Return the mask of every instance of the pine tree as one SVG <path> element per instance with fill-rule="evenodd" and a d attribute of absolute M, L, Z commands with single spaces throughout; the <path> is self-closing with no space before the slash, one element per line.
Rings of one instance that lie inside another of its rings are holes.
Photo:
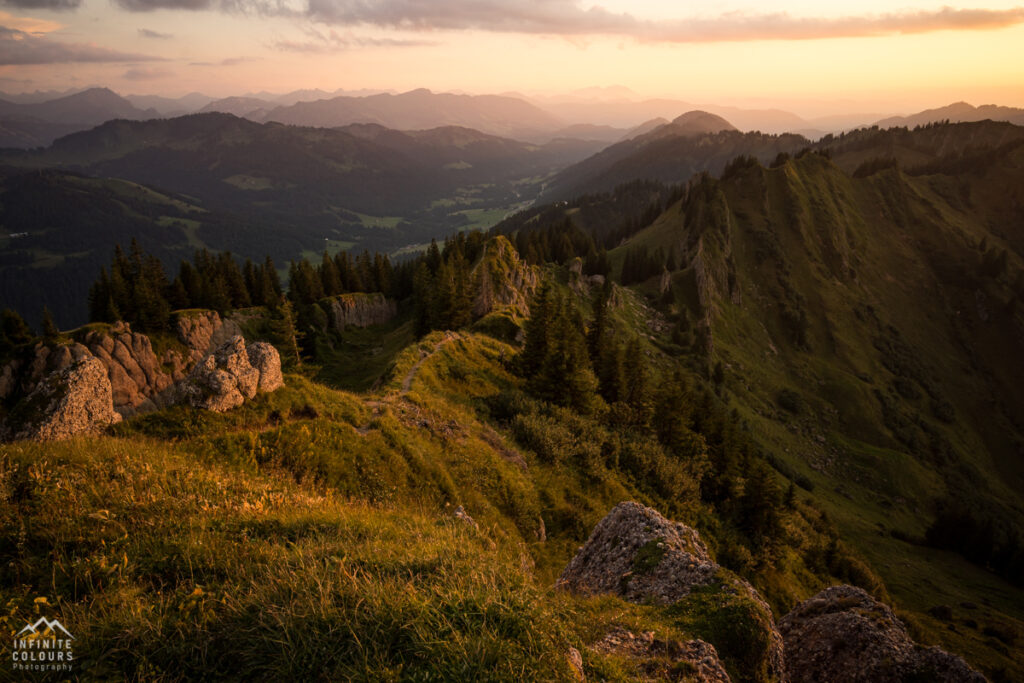
<path fill-rule="evenodd" d="M 517 360 L 519 374 L 528 379 L 534 377 L 540 370 L 548 351 L 549 341 L 549 330 L 555 302 L 555 294 L 548 280 L 543 280 L 537 290 L 530 305 L 530 317 L 525 324 L 525 337 L 523 349 L 518 355 Z"/>
<path fill-rule="evenodd" d="M 415 271 L 413 283 L 414 329 L 417 337 L 422 337 L 434 329 L 434 319 L 433 315 L 435 308 L 433 300 L 434 279 L 425 261 L 420 259 Z"/>
<path fill-rule="evenodd" d="M 30 343 L 35 337 L 31 329 L 21 316 L 15 311 L 9 308 L 5 308 L 0 313 L 0 342 L 3 351 L 10 351 L 22 345 Z"/>
<path fill-rule="evenodd" d="M 646 425 L 650 420 L 651 409 L 648 385 L 648 372 L 641 344 L 638 337 L 634 337 L 627 346 L 625 353 L 624 363 L 625 385 L 624 400 L 630 407 L 633 417 L 633 423 L 638 426 Z"/>
<path fill-rule="evenodd" d="M 50 340 L 57 338 L 60 334 L 60 330 L 55 323 L 51 313 L 48 307 L 44 306 L 42 316 L 41 328 L 43 337 Z"/>
<path fill-rule="evenodd" d="M 335 296 L 343 292 L 343 287 L 337 265 L 325 249 L 322 256 L 322 261 L 320 269 L 320 275 L 323 292 L 325 296 Z"/>

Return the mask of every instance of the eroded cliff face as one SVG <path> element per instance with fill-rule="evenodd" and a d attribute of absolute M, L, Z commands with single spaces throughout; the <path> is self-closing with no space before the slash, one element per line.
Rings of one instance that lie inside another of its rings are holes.
<path fill-rule="evenodd" d="M 529 303 L 540 281 L 538 269 L 523 262 L 510 242 L 503 236 L 496 236 L 487 242 L 482 257 L 475 267 L 473 273 L 476 295 L 473 306 L 473 316 L 479 318 L 503 307 L 513 307 L 518 315 L 529 316 Z"/>
<path fill-rule="evenodd" d="M 343 332 L 347 326 L 366 327 L 389 322 L 397 313 L 397 305 L 393 300 L 387 299 L 382 293 L 348 293 L 329 298 L 329 306 L 332 326 L 339 332 Z"/>
<path fill-rule="evenodd" d="M 9 408 L 0 433 L 6 439 L 56 439 L 87 432 L 136 414 L 159 409 L 187 400 L 196 406 L 219 410 L 242 404 L 228 389 L 231 384 L 243 402 L 258 391 L 273 391 L 283 384 L 278 352 L 269 343 L 255 342 L 247 348 L 238 324 L 212 311 L 178 311 L 173 322 L 174 337 L 161 338 L 157 347 L 149 335 L 132 331 L 130 324 L 94 325 L 71 333 L 71 341 L 39 343 L 24 355 L 0 367 L 0 398 Z M 203 384 L 204 401 L 193 401 L 185 389 L 191 377 L 209 379 L 213 370 L 225 371 L 228 381 Z M 205 374 L 195 372 L 212 358 L 213 369 Z M 223 351 L 230 344 L 235 353 Z"/>

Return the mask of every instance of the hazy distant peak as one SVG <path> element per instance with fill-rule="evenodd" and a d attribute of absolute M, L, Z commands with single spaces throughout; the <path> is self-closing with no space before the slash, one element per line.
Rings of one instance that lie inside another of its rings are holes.
<path fill-rule="evenodd" d="M 709 133 L 715 133 L 725 130 L 733 131 L 737 130 L 733 125 L 723 118 L 705 111 L 695 110 L 683 114 L 672 121 L 670 125 L 672 134 L 681 135 L 697 135 Z"/>

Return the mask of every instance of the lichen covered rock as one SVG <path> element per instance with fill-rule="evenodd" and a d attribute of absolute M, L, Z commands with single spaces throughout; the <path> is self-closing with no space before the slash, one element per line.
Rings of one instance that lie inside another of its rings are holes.
<path fill-rule="evenodd" d="M 279 352 L 272 344 L 265 342 L 255 342 L 248 345 L 247 353 L 251 366 L 259 372 L 259 378 L 257 388 L 259 392 L 272 392 L 284 385 Z"/>
<path fill-rule="evenodd" d="M 719 568 L 711 559 L 697 532 L 686 525 L 668 520 L 654 510 L 634 502 L 619 503 L 597 526 L 584 546 L 571 561 L 557 581 L 560 586 L 579 593 L 613 593 L 633 602 L 653 601 L 662 604 L 673 603 L 686 596 L 694 586 L 705 585 L 713 580 Z"/>
<path fill-rule="evenodd" d="M 787 669 L 792 682 L 830 681 L 836 683 L 880 683 L 912 681 L 983 683 L 986 679 L 967 665 L 963 660 L 936 647 L 925 648 L 912 641 L 905 627 L 888 606 L 877 601 L 862 589 L 845 584 L 828 588 L 798 605 L 778 623 L 785 642 Z"/>
<path fill-rule="evenodd" d="M 714 646 L 702 640 L 679 641 L 658 639 L 653 632 L 634 633 L 619 627 L 614 627 L 600 640 L 589 648 L 600 654 L 611 654 L 626 658 L 632 662 L 636 679 L 646 681 L 684 680 L 702 683 L 729 683 L 730 678 L 721 662 Z"/>
<path fill-rule="evenodd" d="M 261 385 L 277 388 L 284 384 L 281 378 L 280 359 L 275 349 L 266 349 L 269 344 L 254 344 L 255 350 L 252 356 L 260 367 L 254 367 L 250 360 L 250 354 L 242 337 L 234 336 L 197 364 L 186 379 L 181 384 L 180 391 L 183 398 L 192 406 L 218 412 L 224 412 L 242 405 L 246 399 L 253 399 Z"/>
<path fill-rule="evenodd" d="M 785 680 L 783 640 L 776 627 L 770 607 L 750 584 L 717 565 L 711 558 L 697 531 L 683 524 L 668 520 L 655 510 L 633 502 L 625 502 L 618 505 L 598 523 L 590 537 L 562 573 L 557 582 L 557 587 L 585 594 L 614 594 L 632 602 L 670 605 L 681 621 L 696 615 L 692 622 L 695 629 L 704 629 L 712 643 L 727 642 L 731 649 L 718 651 L 757 679 Z M 720 614 L 708 614 L 709 603 L 712 611 Z"/>
<path fill-rule="evenodd" d="M 65 439 L 76 435 L 96 432 L 106 426 L 121 421 L 121 417 L 113 408 L 110 382 L 104 364 L 93 357 L 83 357 L 40 381 L 32 392 L 15 407 L 8 419 L 5 435 L 15 439 L 29 439 L 39 441 L 48 441 Z"/>

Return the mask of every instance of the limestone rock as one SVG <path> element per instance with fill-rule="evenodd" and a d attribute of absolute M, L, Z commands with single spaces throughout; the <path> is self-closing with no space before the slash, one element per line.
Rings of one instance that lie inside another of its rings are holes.
<path fill-rule="evenodd" d="M 619 627 L 613 627 L 604 638 L 590 647 L 596 652 L 624 657 L 632 661 L 639 679 L 649 681 L 680 680 L 697 681 L 701 683 L 729 683 L 730 679 L 713 645 L 702 640 L 691 640 L 686 642 L 656 639 L 654 632 L 635 634 Z"/>
<path fill-rule="evenodd" d="M 329 299 L 329 306 L 333 325 L 341 333 L 347 326 L 362 327 L 388 323 L 397 313 L 397 306 L 395 302 L 388 299 L 381 293 L 350 293 L 336 296 Z"/>
<path fill-rule="evenodd" d="M 597 526 L 584 546 L 571 561 L 558 580 L 559 586 L 581 593 L 612 593 L 634 602 L 650 600 L 662 604 L 674 603 L 689 594 L 693 587 L 713 582 L 719 568 L 711 559 L 697 532 L 683 524 L 669 521 L 656 511 L 634 502 L 619 503 Z"/>
<path fill-rule="evenodd" d="M 473 304 L 473 316 L 479 318 L 501 307 L 511 307 L 517 310 L 519 315 L 529 316 L 529 302 L 540 281 L 537 269 L 528 265 L 520 259 L 515 249 L 504 236 L 495 236 L 485 244 L 483 255 L 472 273 L 477 294 Z"/>
<path fill-rule="evenodd" d="M 163 364 L 154 351 L 149 337 L 144 334 L 133 332 L 128 323 L 118 322 L 105 331 L 95 330 L 86 333 L 84 343 L 89 353 L 99 359 L 106 367 L 111 384 L 114 408 L 123 415 L 128 416 L 165 406 L 173 402 L 173 391 L 174 377 L 164 369 Z"/>
<path fill-rule="evenodd" d="M 963 660 L 936 647 L 925 648 L 912 641 L 905 627 L 888 606 L 877 601 L 861 589 L 846 584 L 828 588 L 798 605 L 778 623 L 785 642 L 787 669 L 792 682 L 828 681 L 838 683 L 881 683 L 925 680 L 946 683 L 983 683 L 986 679 L 967 665 Z"/>
<path fill-rule="evenodd" d="M 113 410 L 111 388 L 105 367 L 99 360 L 91 357 L 84 357 L 45 377 L 29 395 L 16 405 L 9 417 L 7 431 L 16 439 L 30 439 L 40 441 L 48 441 L 64 439 L 77 435 L 95 432 L 110 424 L 118 422 L 123 418 Z"/>
<path fill-rule="evenodd" d="M 255 396 L 261 373 L 250 364 L 244 340 L 241 336 L 236 336 L 222 344 L 218 349 L 197 364 L 181 386 L 182 395 L 193 406 L 217 412 L 223 412 L 242 405 L 247 398 Z"/>
<path fill-rule="evenodd" d="M 174 326 L 178 339 L 189 348 L 190 362 L 198 362 L 221 345 L 235 336 L 241 335 L 241 330 L 237 323 L 230 320 L 223 320 L 216 311 L 202 310 L 180 311 L 176 316 Z"/>
<path fill-rule="evenodd" d="M 272 344 L 265 342 L 256 342 L 248 345 L 247 352 L 250 364 L 259 374 L 257 388 L 258 392 L 272 392 L 284 385 L 280 357 L 277 350 Z"/>
<path fill-rule="evenodd" d="M 670 521 L 654 510 L 634 502 L 622 502 L 598 523 L 590 537 L 562 573 L 557 582 L 558 587 L 585 594 L 612 593 L 636 603 L 673 604 L 685 599 L 694 588 L 716 584 L 724 599 L 743 605 L 742 612 L 751 629 L 760 635 L 756 639 L 758 666 L 763 675 L 772 679 L 784 680 L 784 649 L 782 637 L 776 628 L 770 607 L 749 583 L 722 570 L 711 558 L 697 531 L 683 524 Z"/>

